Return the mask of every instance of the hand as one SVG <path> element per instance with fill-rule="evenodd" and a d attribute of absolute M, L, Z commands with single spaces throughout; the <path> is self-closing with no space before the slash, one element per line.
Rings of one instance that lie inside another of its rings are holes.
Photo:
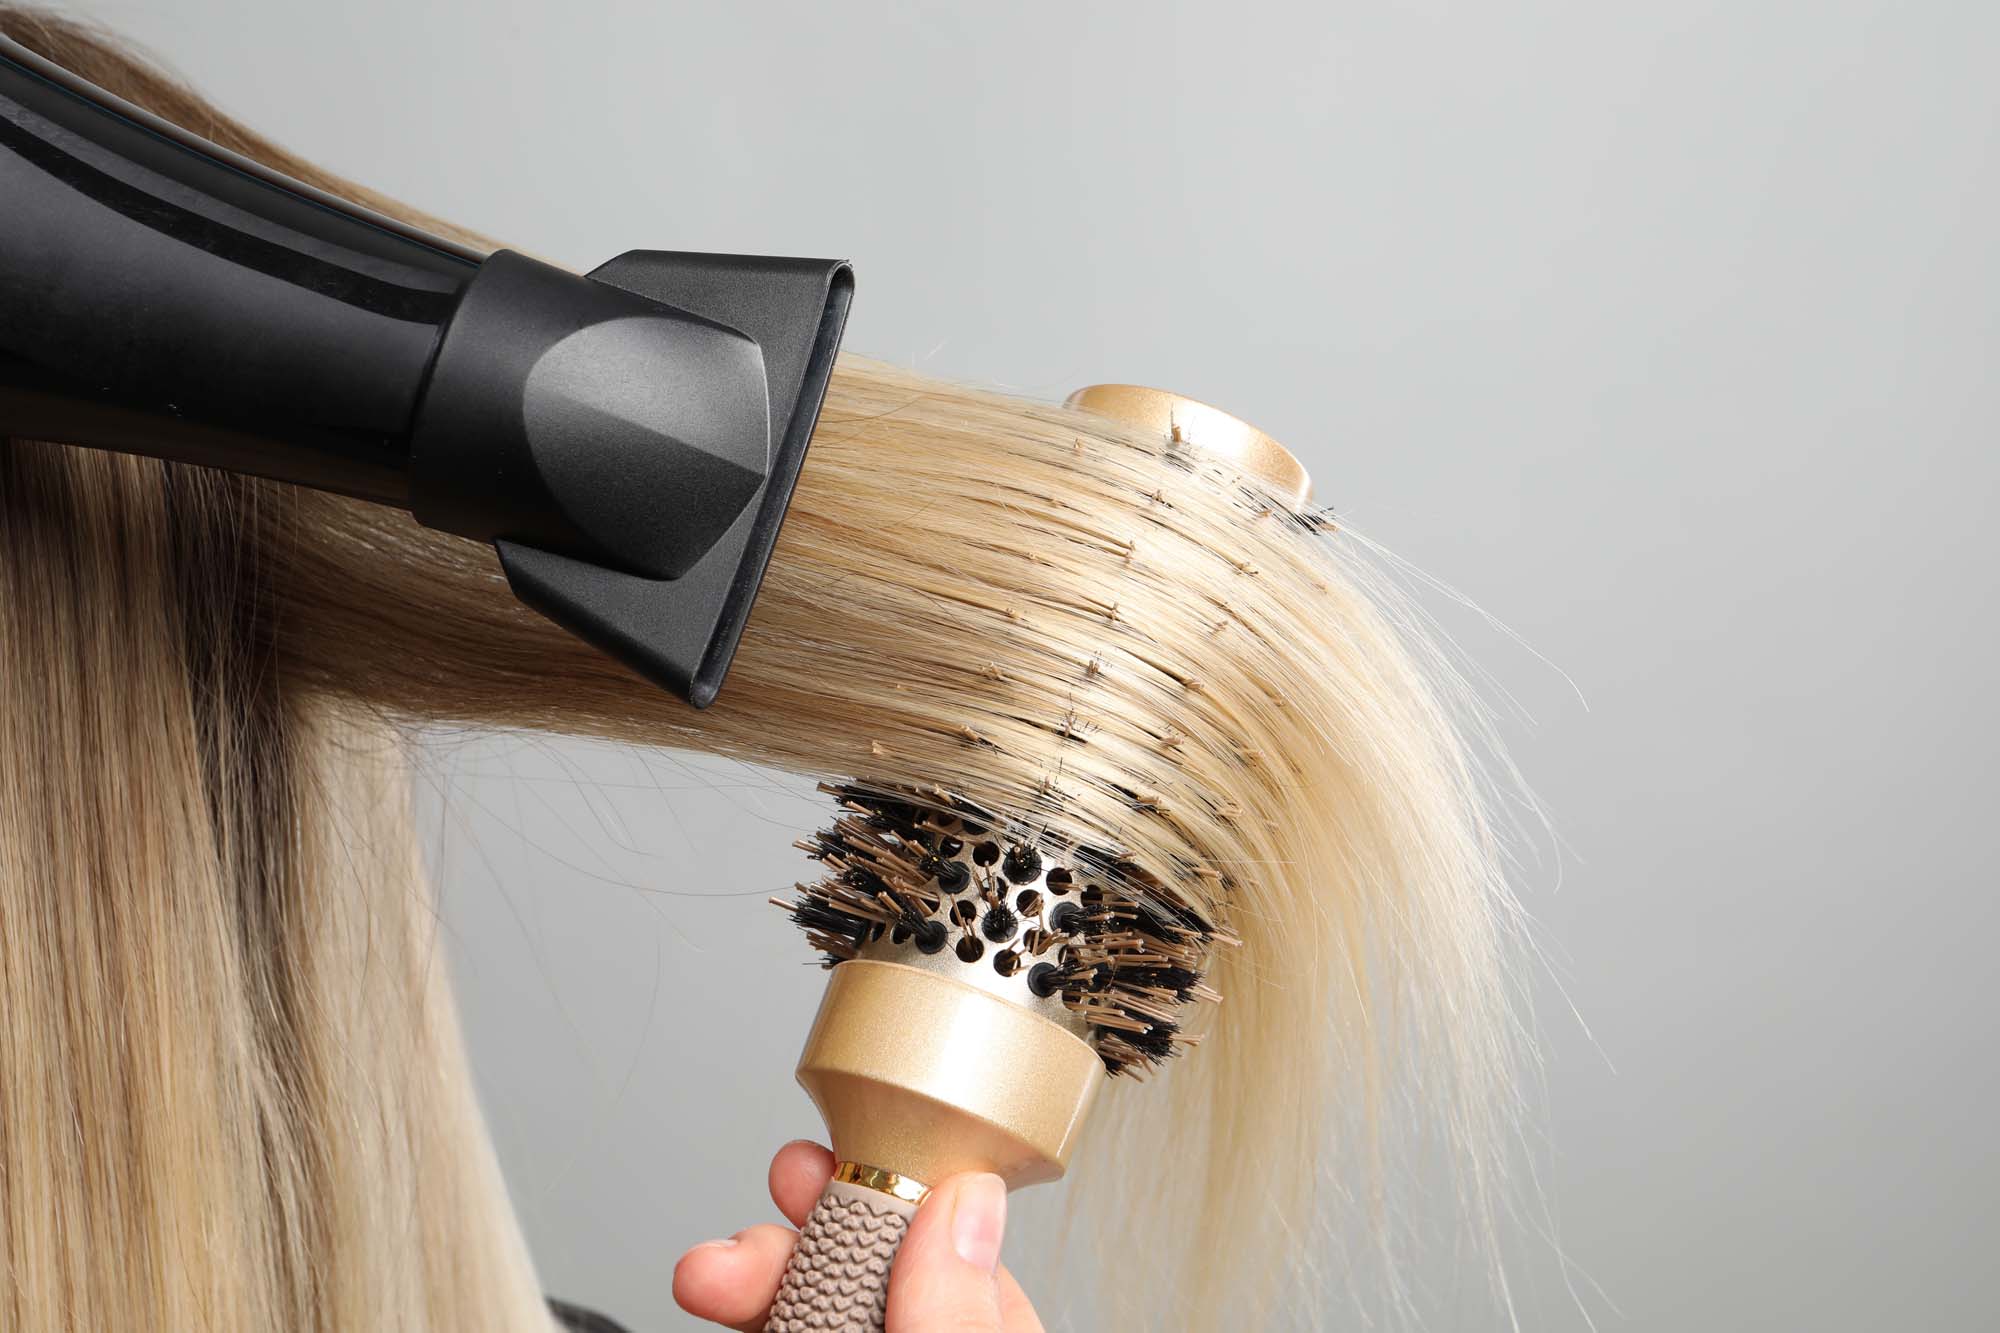
<path fill-rule="evenodd" d="M 885 1333 L 1042 1333 L 1042 1325 L 1018 1284 L 998 1262 L 1005 1217 L 1005 1191 L 997 1176 L 964 1174 L 941 1183 L 918 1209 L 894 1262 L 890 1279 Z M 747 1333 L 761 1333 L 799 1233 L 792 1228 L 763 1223 L 691 1250 L 676 1265 L 673 1287 L 676 1302 L 689 1314 Z M 824 1147 L 796 1141 L 779 1150 L 770 1167 L 769 1186 L 773 1201 L 794 1227 L 801 1226 L 830 1178 L 835 1160 Z"/>

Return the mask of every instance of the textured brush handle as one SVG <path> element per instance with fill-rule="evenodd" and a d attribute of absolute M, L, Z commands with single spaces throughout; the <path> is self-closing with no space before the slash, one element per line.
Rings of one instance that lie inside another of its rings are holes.
<path fill-rule="evenodd" d="M 831 1181 L 807 1220 L 772 1307 L 765 1333 L 881 1333 L 884 1326 L 891 1264 L 918 1204 L 869 1187 L 836 1180 Z"/>

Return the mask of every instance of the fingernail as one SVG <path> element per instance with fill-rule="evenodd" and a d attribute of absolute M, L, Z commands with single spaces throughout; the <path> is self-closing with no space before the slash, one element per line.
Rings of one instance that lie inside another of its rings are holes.
<path fill-rule="evenodd" d="M 996 1270 L 1000 1258 L 1006 1211 L 1006 1188 L 997 1175 L 983 1173 L 964 1178 L 957 1188 L 951 1224 L 952 1246 L 962 1260 L 988 1272 Z"/>
<path fill-rule="evenodd" d="M 737 1235 L 731 1237 L 703 1242 L 695 1247 L 696 1249 L 707 1248 L 729 1249 L 739 1245 L 740 1239 Z"/>

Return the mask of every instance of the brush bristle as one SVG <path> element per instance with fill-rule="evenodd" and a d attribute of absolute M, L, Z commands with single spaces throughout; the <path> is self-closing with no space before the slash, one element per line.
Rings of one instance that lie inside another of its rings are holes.
<path fill-rule="evenodd" d="M 823 787 L 841 806 L 835 824 L 798 845 L 827 868 L 819 882 L 798 885 L 796 900 L 780 900 L 829 968 L 886 947 L 941 955 L 949 943 L 963 968 L 988 968 L 1040 1000 L 1057 999 L 1091 1041 L 1110 1073 L 1141 1075 L 1199 1039 L 1182 1031 L 1185 1006 L 1220 999 L 1202 980 L 1212 951 L 1230 937 L 1170 892 L 1158 876 L 1111 850 L 1055 845 L 944 789 L 871 788 L 849 785 Z"/>

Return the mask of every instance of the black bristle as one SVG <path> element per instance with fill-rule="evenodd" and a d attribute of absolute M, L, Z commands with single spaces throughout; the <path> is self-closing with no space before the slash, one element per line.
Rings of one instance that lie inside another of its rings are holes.
<path fill-rule="evenodd" d="M 1002 872 L 1009 881 L 1018 885 L 1031 882 L 1040 875 L 1042 868 L 1042 858 L 1038 850 L 1031 846 L 1017 845 L 1009 848 L 1002 863 Z"/>
<path fill-rule="evenodd" d="M 1173 1025 L 1157 1024 L 1143 1033 L 1133 1034 L 1124 1034 L 1124 1040 L 1136 1049 L 1156 1060 L 1164 1060 L 1174 1053 L 1173 1035 L 1177 1030 Z"/>
<path fill-rule="evenodd" d="M 1201 975 L 1191 969 L 1180 967 L 1161 967 L 1157 968 L 1129 968 L 1122 970 L 1120 977 L 1122 983 L 1133 986 L 1166 990 L 1184 1002 L 1190 999 L 1191 992 L 1201 979 Z"/>
<path fill-rule="evenodd" d="M 831 934 L 848 935 L 858 940 L 865 935 L 867 923 L 834 907 L 818 898 L 804 897 L 792 909 L 790 915 L 794 923 L 809 931 L 818 930 Z"/>
<path fill-rule="evenodd" d="M 933 955 L 942 951 L 948 942 L 949 933 L 943 923 L 932 920 L 924 922 L 915 933 L 915 942 L 922 953 L 929 955 Z"/>
<path fill-rule="evenodd" d="M 882 878 L 872 872 L 858 868 L 854 868 L 842 873 L 841 880 L 845 885 L 871 895 L 887 892 L 888 886 Z"/>
<path fill-rule="evenodd" d="M 935 875 L 941 889 L 948 894 L 954 895 L 963 892 L 971 882 L 971 871 L 962 861 L 946 861 Z"/>
<path fill-rule="evenodd" d="M 1004 904 L 993 908 L 986 914 L 981 926 L 982 932 L 988 940 L 999 943 L 1012 939 L 1019 929 L 1019 917 Z"/>
<path fill-rule="evenodd" d="M 879 813 L 890 819 L 899 827 L 913 827 L 921 820 L 923 812 L 915 806 L 903 801 L 886 798 L 876 798 L 875 807 Z"/>

